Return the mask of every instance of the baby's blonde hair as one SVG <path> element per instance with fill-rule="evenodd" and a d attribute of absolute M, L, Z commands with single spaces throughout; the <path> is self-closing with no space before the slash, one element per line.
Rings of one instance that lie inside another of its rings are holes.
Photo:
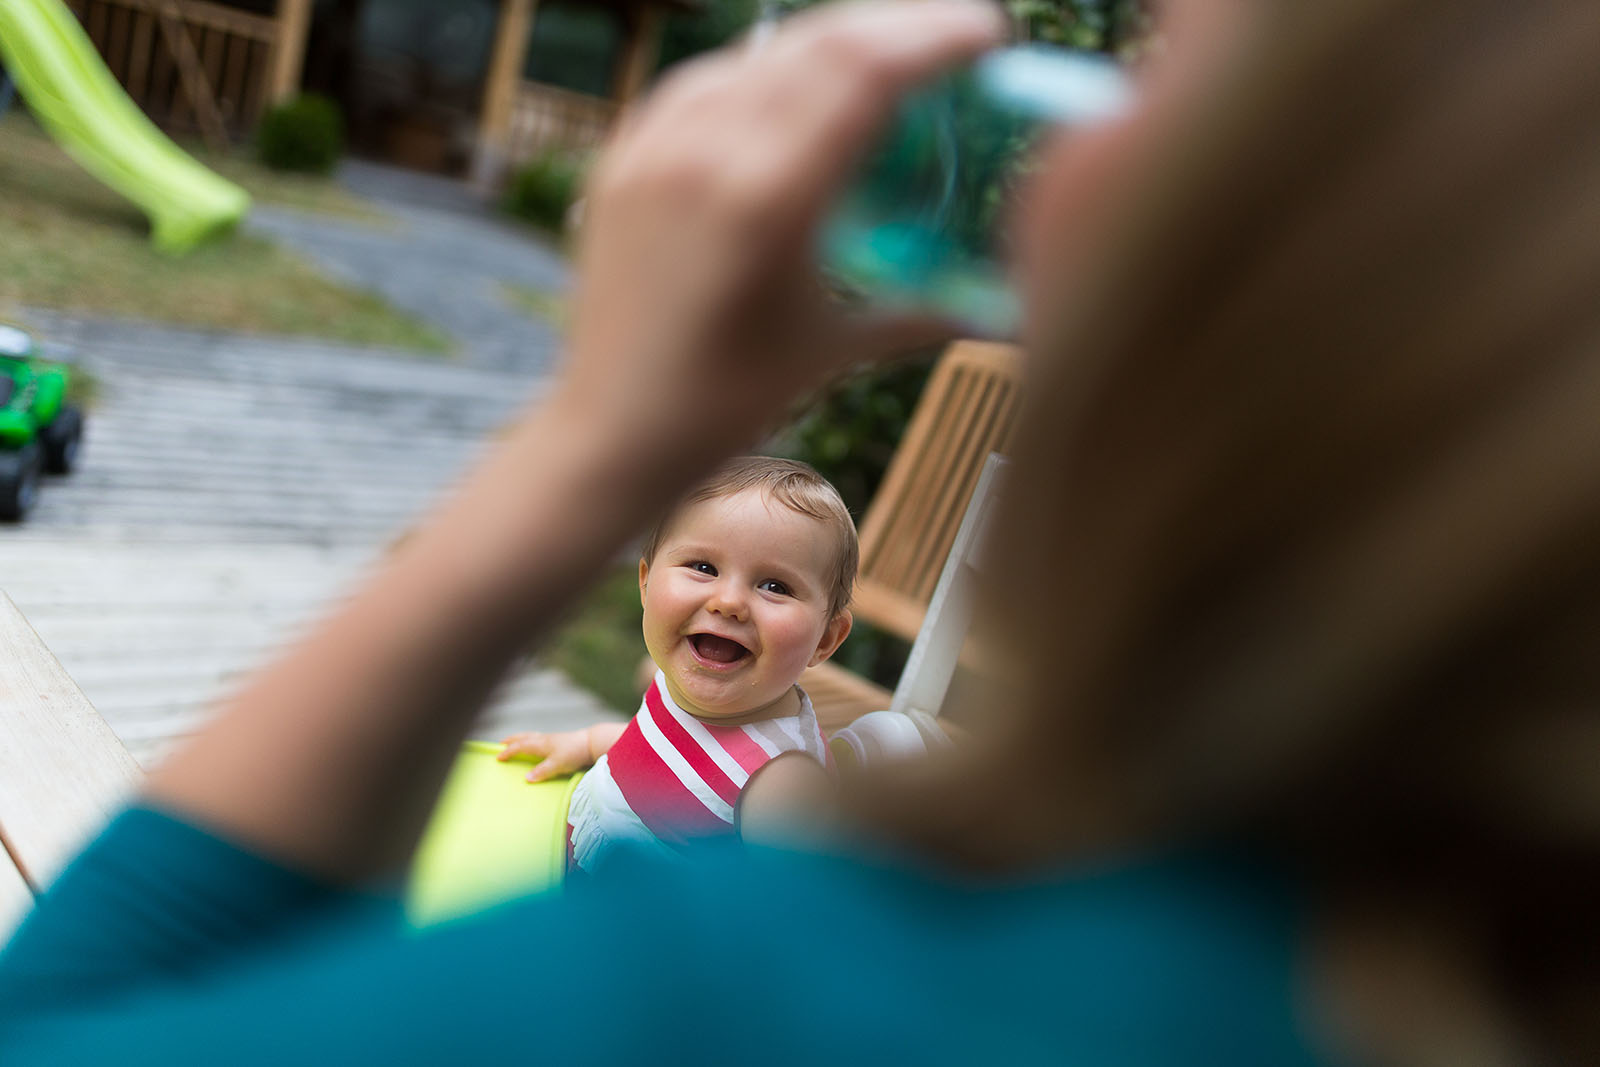
<path fill-rule="evenodd" d="M 803 462 L 766 456 L 743 456 L 728 461 L 660 517 L 647 538 L 641 556 L 650 564 L 675 519 L 690 505 L 709 500 L 730 497 L 749 490 L 758 490 L 791 510 L 821 522 L 833 536 L 836 551 L 827 578 L 829 589 L 829 618 L 835 618 L 848 608 L 859 564 L 859 547 L 855 525 L 838 491 L 814 469 Z"/>

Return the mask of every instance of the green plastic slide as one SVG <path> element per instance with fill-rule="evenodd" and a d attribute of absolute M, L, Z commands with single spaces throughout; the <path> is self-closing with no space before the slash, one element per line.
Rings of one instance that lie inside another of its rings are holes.
<path fill-rule="evenodd" d="M 0 59 L 10 71 L 30 109 L 51 136 L 89 172 L 140 207 L 151 220 L 153 245 L 164 253 L 183 254 L 214 234 L 233 228 L 247 212 L 251 201 L 244 191 L 199 164 L 170 141 L 123 91 L 74 15 L 58 0 L 0 0 Z"/>

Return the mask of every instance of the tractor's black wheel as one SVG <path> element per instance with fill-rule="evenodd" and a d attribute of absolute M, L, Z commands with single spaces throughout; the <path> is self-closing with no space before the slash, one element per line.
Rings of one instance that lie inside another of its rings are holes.
<path fill-rule="evenodd" d="M 68 404 L 63 406 L 48 426 L 44 428 L 40 435 L 44 450 L 44 464 L 47 471 L 57 474 L 69 474 L 75 467 L 81 450 L 84 422 L 82 411 L 77 406 Z"/>
<path fill-rule="evenodd" d="M 37 500 L 44 464 L 43 451 L 37 441 L 31 441 L 20 449 L 0 451 L 0 520 L 19 521 L 25 518 Z"/>

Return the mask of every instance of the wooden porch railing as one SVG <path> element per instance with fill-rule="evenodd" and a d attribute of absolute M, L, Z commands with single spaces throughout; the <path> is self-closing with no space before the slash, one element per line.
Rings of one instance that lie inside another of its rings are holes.
<path fill-rule="evenodd" d="M 513 168 L 549 150 L 587 151 L 598 147 L 608 132 L 620 109 L 616 102 L 540 83 L 523 82 L 513 103 L 509 126 L 506 161 Z"/>
<path fill-rule="evenodd" d="M 169 129 L 201 132 L 211 141 L 225 134 L 236 137 L 253 128 L 264 106 L 278 29 L 276 19 L 197 0 L 67 0 L 114 75 L 152 120 Z"/>

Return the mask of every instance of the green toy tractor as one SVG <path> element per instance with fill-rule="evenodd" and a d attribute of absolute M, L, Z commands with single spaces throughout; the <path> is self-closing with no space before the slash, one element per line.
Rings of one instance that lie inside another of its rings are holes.
<path fill-rule="evenodd" d="M 36 502 L 43 472 L 66 474 L 74 468 L 80 452 L 84 425 L 83 411 L 66 400 L 70 368 L 43 360 L 29 334 L 0 323 L 0 520 L 17 521 L 24 518 Z"/>

